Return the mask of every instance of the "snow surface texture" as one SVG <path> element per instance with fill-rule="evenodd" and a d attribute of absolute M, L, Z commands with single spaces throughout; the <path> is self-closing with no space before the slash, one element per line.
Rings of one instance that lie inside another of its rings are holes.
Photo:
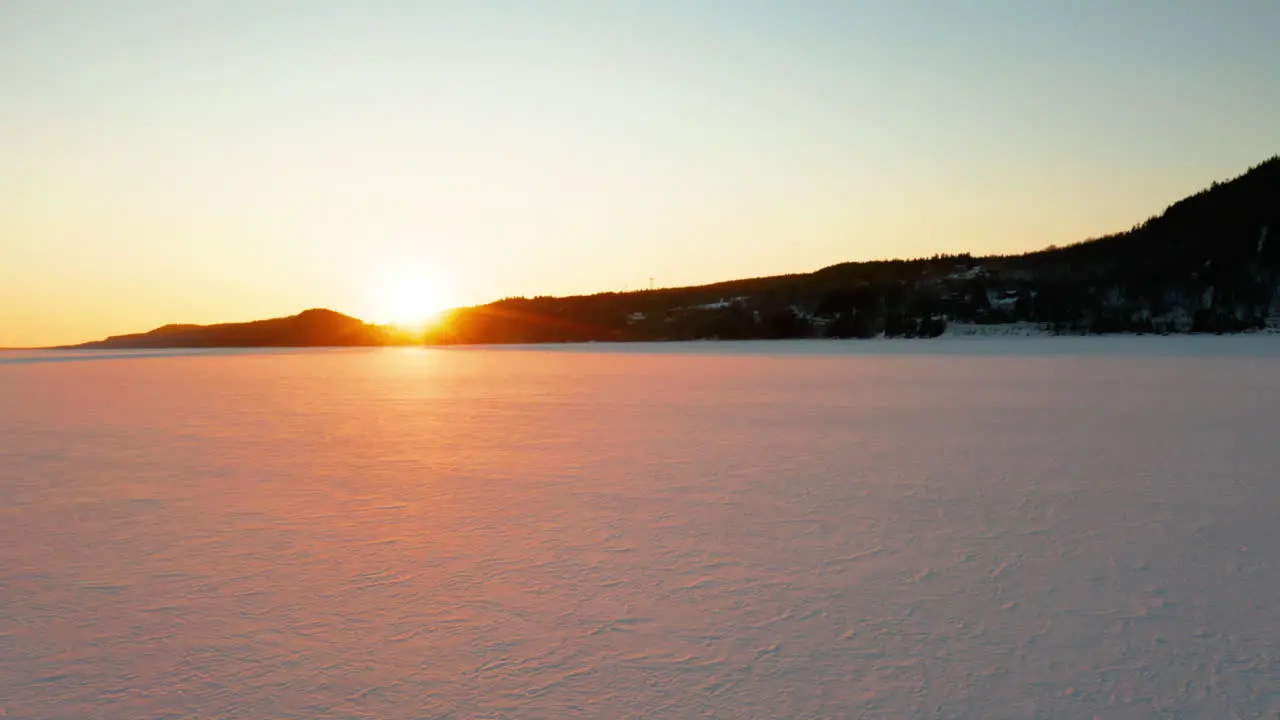
<path fill-rule="evenodd" d="M 1280 450 L 1280 342 L 1273 338 L 1043 339 L 1008 341 L 746 344 L 561 348 L 557 352 L 382 350 L 235 353 L 11 354 L 0 356 L 0 704 L 7 718 L 385 718 L 1274 718 L 1280 710 Z"/>

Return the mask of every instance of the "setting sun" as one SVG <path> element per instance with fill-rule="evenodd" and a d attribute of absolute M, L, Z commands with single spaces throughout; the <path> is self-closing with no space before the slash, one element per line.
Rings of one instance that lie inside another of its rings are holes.
<path fill-rule="evenodd" d="M 379 323 L 395 325 L 408 328 L 422 328 L 434 322 L 453 302 L 448 283 L 436 273 L 420 269 L 401 269 L 388 272 L 376 280 L 372 293 L 371 320 Z"/>

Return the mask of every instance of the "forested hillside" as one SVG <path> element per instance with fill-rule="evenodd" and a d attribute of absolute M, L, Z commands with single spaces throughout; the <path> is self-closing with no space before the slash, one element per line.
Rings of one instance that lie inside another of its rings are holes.
<path fill-rule="evenodd" d="M 1207 188 L 1126 231 L 1065 247 L 1006 257 L 942 256 L 924 259 L 839 264 L 811 273 L 733 281 L 704 286 L 559 298 L 510 298 L 486 305 L 458 310 L 427 339 L 434 343 L 532 343 L 541 342 L 899 336 L 928 337 L 942 333 L 949 322 L 992 324 L 1032 322 L 1063 333 L 1148 332 L 1240 332 L 1280 324 L 1280 157 L 1273 157 L 1238 177 Z"/>

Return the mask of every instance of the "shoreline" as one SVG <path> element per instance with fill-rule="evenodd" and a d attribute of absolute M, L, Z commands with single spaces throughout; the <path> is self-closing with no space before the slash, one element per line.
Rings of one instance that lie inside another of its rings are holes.
<path fill-rule="evenodd" d="M 931 337 L 886 336 L 882 334 L 864 338 L 799 337 L 793 338 L 705 338 L 686 340 L 647 339 L 635 340 L 556 341 L 515 343 L 396 343 L 325 345 L 288 345 L 272 344 L 250 345 L 163 345 L 136 347 L 102 345 L 100 341 L 71 345 L 0 348 L 0 352 L 137 352 L 185 350 L 196 351 L 237 350 L 279 350 L 405 348 L 455 348 L 548 347 L 605 345 L 610 346 L 728 344 L 755 343 L 844 343 L 853 344 L 885 342 L 968 340 L 1023 340 L 1053 338 L 1201 338 L 1280 337 L 1280 328 L 1265 328 L 1236 332 L 1121 332 L 1111 333 L 1057 332 L 1042 324 L 1026 323 L 983 324 L 951 322 L 941 335 Z"/>

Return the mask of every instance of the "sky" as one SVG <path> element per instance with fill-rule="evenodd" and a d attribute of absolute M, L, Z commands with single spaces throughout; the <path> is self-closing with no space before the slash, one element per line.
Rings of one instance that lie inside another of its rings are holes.
<path fill-rule="evenodd" d="M 1066 243 L 1130 227 L 1186 195 L 1240 173 L 1280 150 L 1280 4 L 1271 0 L 931 0 L 505 0 L 310 0 L 0 0 L 0 347 L 79 342 L 170 323 L 248 320 L 325 307 L 382 322 L 407 285 L 438 303 L 473 304 L 513 295 L 570 294 L 690 284 L 818 269 L 842 261 L 960 252 L 1007 253 Z"/>

